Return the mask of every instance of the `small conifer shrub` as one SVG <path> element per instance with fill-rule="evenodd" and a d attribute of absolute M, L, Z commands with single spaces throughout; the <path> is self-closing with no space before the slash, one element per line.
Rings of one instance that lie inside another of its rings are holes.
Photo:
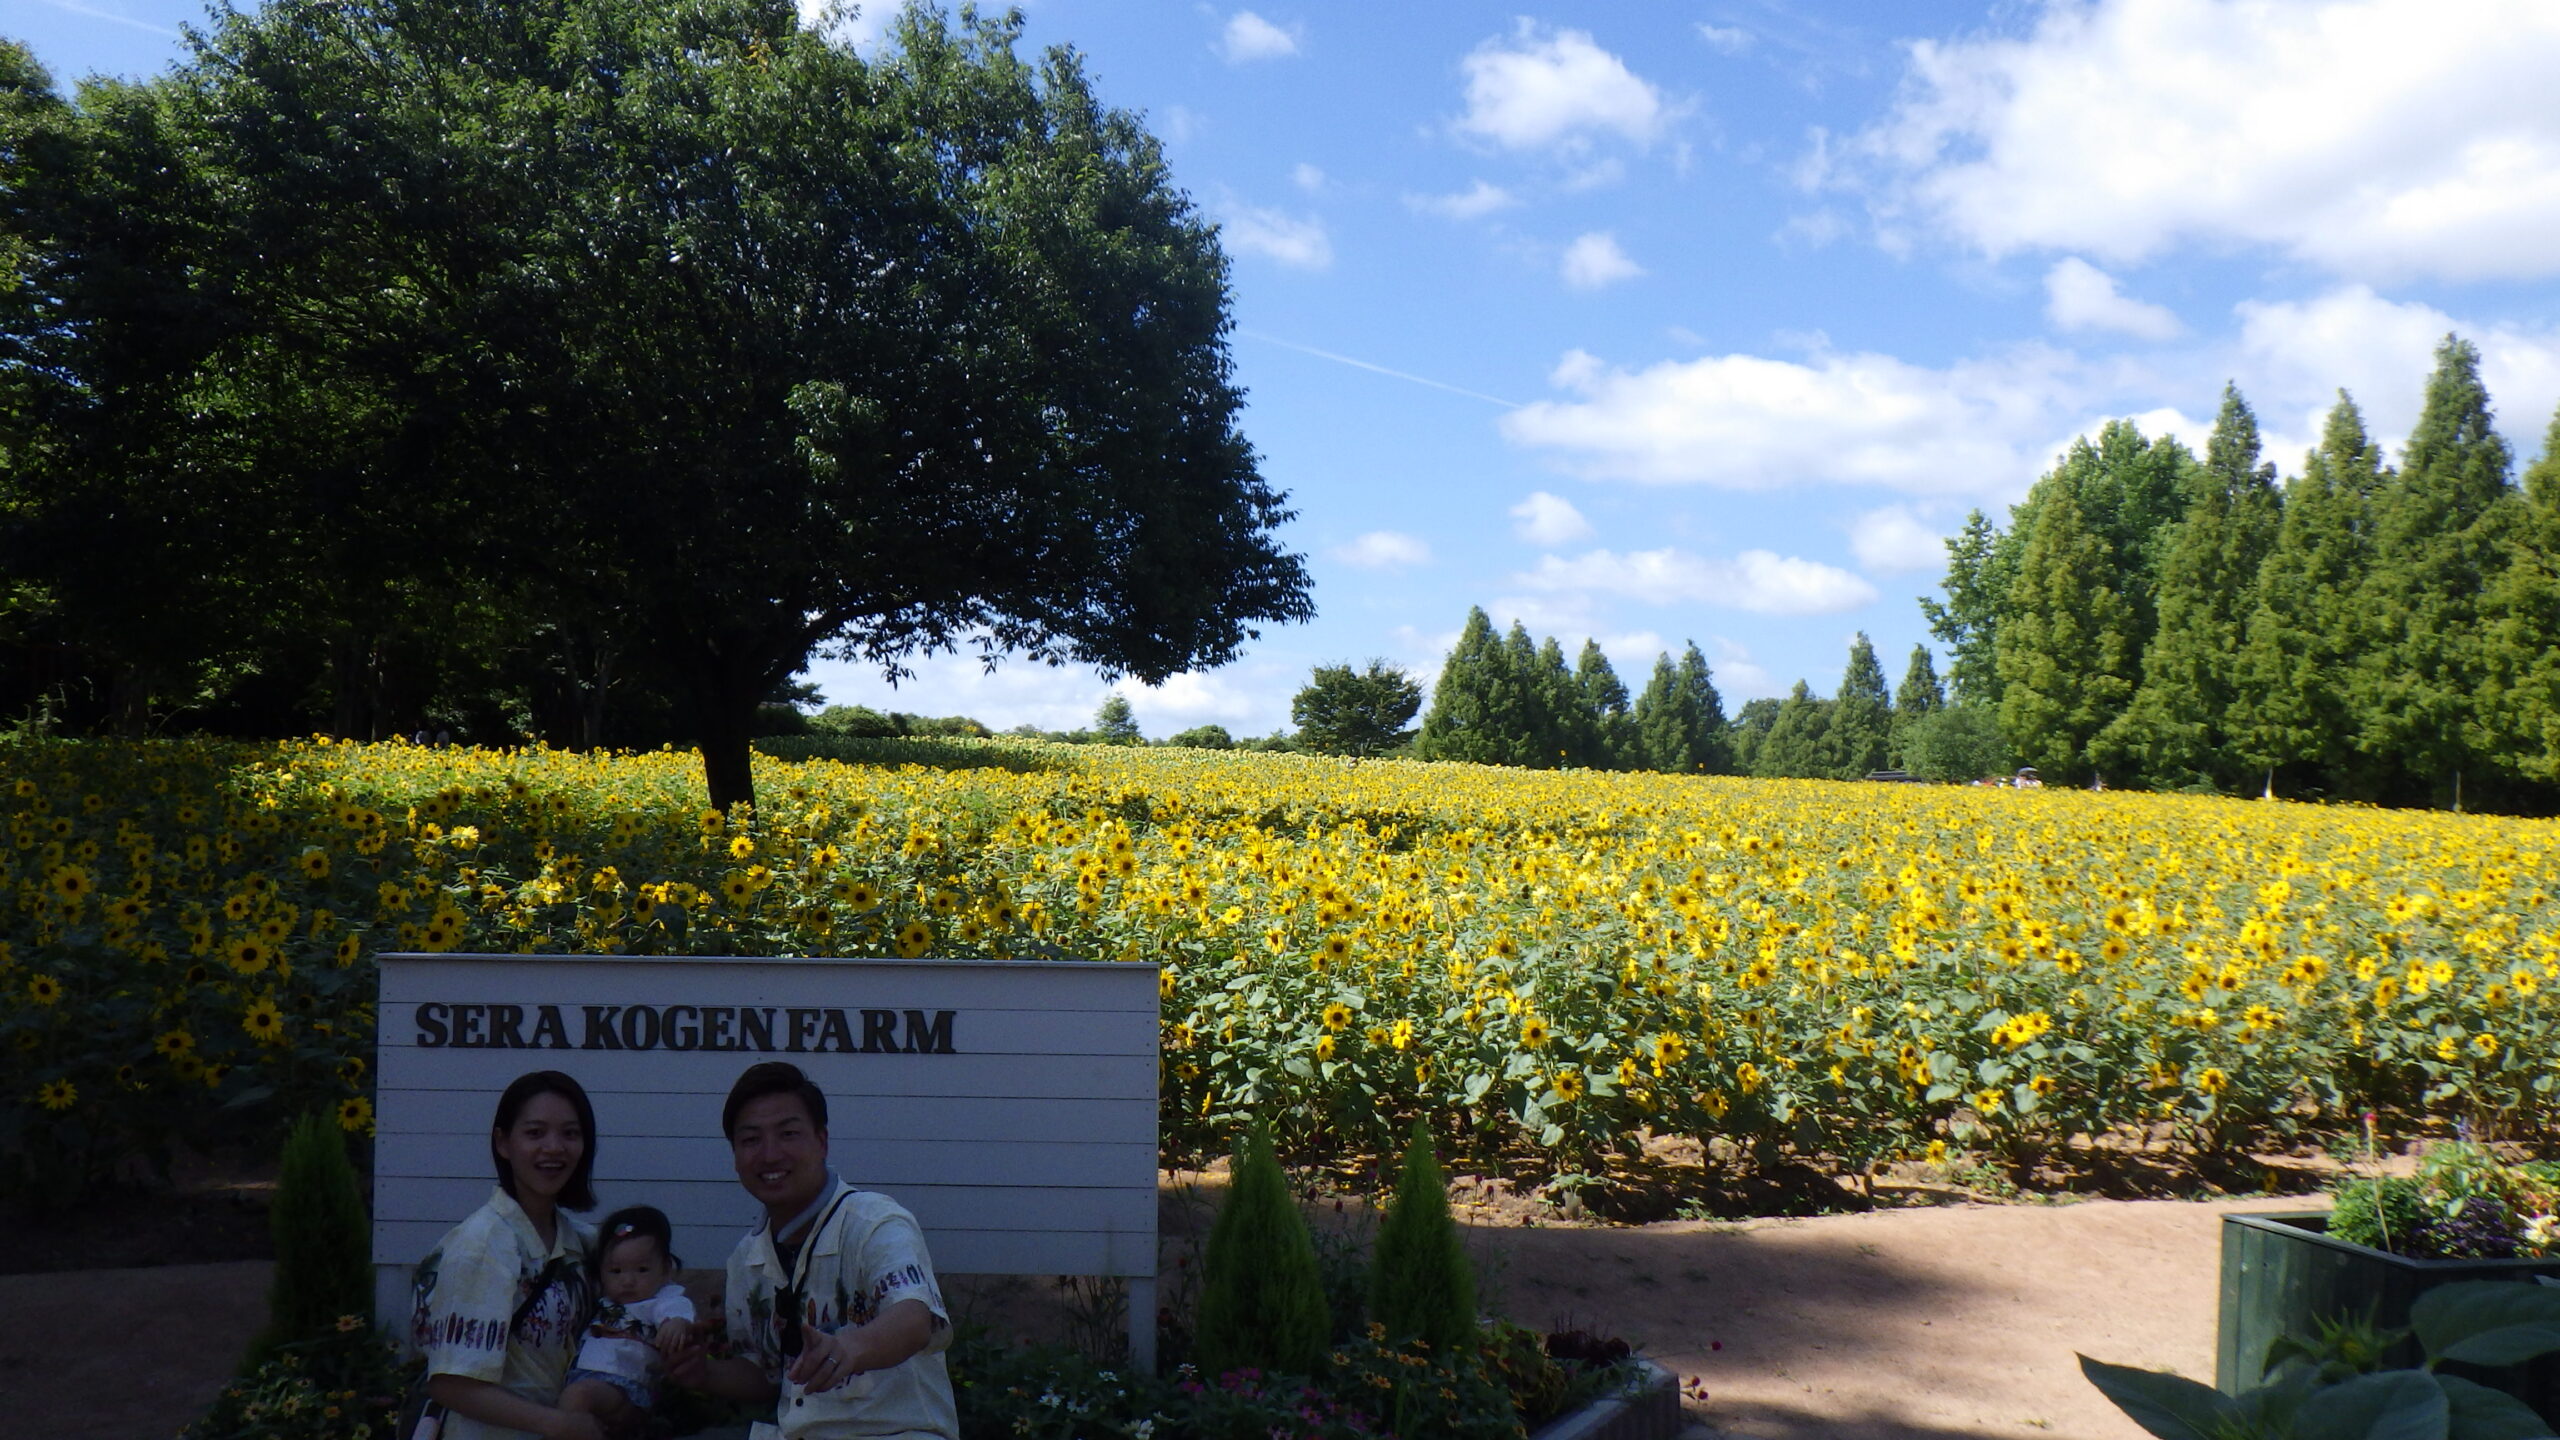
<path fill-rule="evenodd" d="M 1211 1231 L 1206 1248 L 1196 1341 L 1199 1367 L 1211 1376 L 1252 1367 L 1314 1377 L 1325 1368 L 1331 1338 L 1329 1310 L 1312 1241 L 1274 1154 L 1267 1123 L 1257 1122 L 1237 1150 L 1229 1195 Z"/>
<path fill-rule="evenodd" d="M 304 1116 L 291 1130 L 282 1154 L 276 1196 L 270 1218 L 277 1259 L 269 1300 L 270 1324 L 250 1352 L 252 1365 L 273 1354 L 277 1347 L 338 1335 L 342 1317 L 353 1316 L 370 1324 L 372 1303 L 369 1221 L 341 1128 L 333 1114 L 317 1112 Z"/>
<path fill-rule="evenodd" d="M 1392 1341 L 1419 1339 L 1444 1358 L 1473 1346 L 1477 1338 L 1476 1298 L 1471 1266 L 1448 1203 L 1443 1175 L 1437 1164 L 1427 1126 L 1417 1120 L 1402 1161 L 1398 1182 L 1380 1231 L 1371 1272 L 1370 1314 Z"/>

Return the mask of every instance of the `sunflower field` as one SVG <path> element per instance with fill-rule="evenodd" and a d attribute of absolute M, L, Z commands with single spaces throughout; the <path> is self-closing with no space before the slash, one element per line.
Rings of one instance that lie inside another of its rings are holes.
<path fill-rule="evenodd" d="M 374 953 L 392 951 L 984 956 L 1162 963 L 1162 1126 L 1169 1154 L 1215 1153 L 1248 1112 L 1272 1116 L 1300 1156 L 1384 1154 L 1417 1114 L 1456 1141 L 1567 1170 L 1651 1135 L 1727 1140 L 1726 1154 L 1809 1161 L 1842 1174 L 1954 1147 L 2017 1162 L 2114 1135 L 2214 1155 L 2383 1112 L 2400 1126 L 2455 1120 L 2510 1135 L 2545 1121 L 2560 1074 L 2554 822 L 2183 797 L 1607 774 L 1009 741 L 872 746 L 870 764 L 758 757 L 759 811 L 705 812 L 695 755 L 363 746 L 355 743 L 12 741 L 0 750 L 0 881 L 12 899 L 0 937 L 0 1143 L 13 1187 L 69 1187 L 205 1136 L 327 1103 L 351 1132 L 368 1131 Z"/>

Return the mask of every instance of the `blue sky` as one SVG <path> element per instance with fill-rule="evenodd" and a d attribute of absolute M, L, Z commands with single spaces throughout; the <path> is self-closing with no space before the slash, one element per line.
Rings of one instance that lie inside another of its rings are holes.
<path fill-rule="evenodd" d="M 2560 7 L 2547 0 L 2009 0 L 1661 0 L 1515 5 L 1042 0 L 1027 6 L 1031 41 L 1077 46 L 1109 102 L 1145 113 L 1194 201 L 1226 226 L 1247 431 L 1300 513 L 1287 540 L 1310 557 L 1319 618 L 1266 635 L 1232 666 L 1126 692 L 1151 736 L 1213 721 L 1243 735 L 1279 729 L 1310 665 L 1382 655 L 1430 679 L 1470 604 L 1566 640 L 1598 637 L 1633 688 L 1661 649 L 1699 642 L 1731 706 L 1806 678 L 1827 692 L 1854 631 L 1870 633 L 1897 677 L 1963 512 L 2013 502 L 2070 438 L 2115 415 L 2201 442 L 2225 378 L 2239 381 L 2289 474 L 2340 386 L 2395 445 L 2413 418 L 2433 342 L 2449 329 L 2476 340 L 2507 436 L 2530 458 L 2560 395 Z M 811 671 L 831 700 L 1061 728 L 1084 722 L 1111 687 L 1084 671 L 929 660 L 897 690 L 844 664 Z M 157 71 L 177 55 L 191 0 L 11 0 L 0 31 L 28 41 L 58 78 Z M 877 45 L 877 16 L 836 16 L 852 43 Z"/>

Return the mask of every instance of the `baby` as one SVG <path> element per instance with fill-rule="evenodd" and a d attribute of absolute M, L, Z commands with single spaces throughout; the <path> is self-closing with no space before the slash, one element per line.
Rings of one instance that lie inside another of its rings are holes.
<path fill-rule="evenodd" d="M 690 1333 L 695 1311 L 683 1288 L 673 1282 L 677 1262 L 672 1252 L 669 1218 L 653 1207 L 635 1206 L 615 1212 L 601 1225 L 597 1264 L 603 1303 L 574 1362 L 559 1402 L 563 1410 L 594 1415 L 606 1423 L 616 1421 L 629 1406 L 645 1415 L 653 1409 L 662 1355 L 682 1345 Z"/>

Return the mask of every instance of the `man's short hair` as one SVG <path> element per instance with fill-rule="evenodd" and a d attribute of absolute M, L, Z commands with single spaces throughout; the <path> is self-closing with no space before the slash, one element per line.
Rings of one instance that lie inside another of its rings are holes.
<path fill-rule="evenodd" d="M 813 1126 L 821 1130 L 828 1127 L 827 1102 L 821 1090 L 797 1067 L 787 1062 L 768 1061 L 749 1066 L 736 1081 L 724 1102 L 722 1120 L 724 1136 L 733 1138 L 739 1112 L 750 1102 L 773 1095 L 793 1094 L 801 1100 Z"/>

